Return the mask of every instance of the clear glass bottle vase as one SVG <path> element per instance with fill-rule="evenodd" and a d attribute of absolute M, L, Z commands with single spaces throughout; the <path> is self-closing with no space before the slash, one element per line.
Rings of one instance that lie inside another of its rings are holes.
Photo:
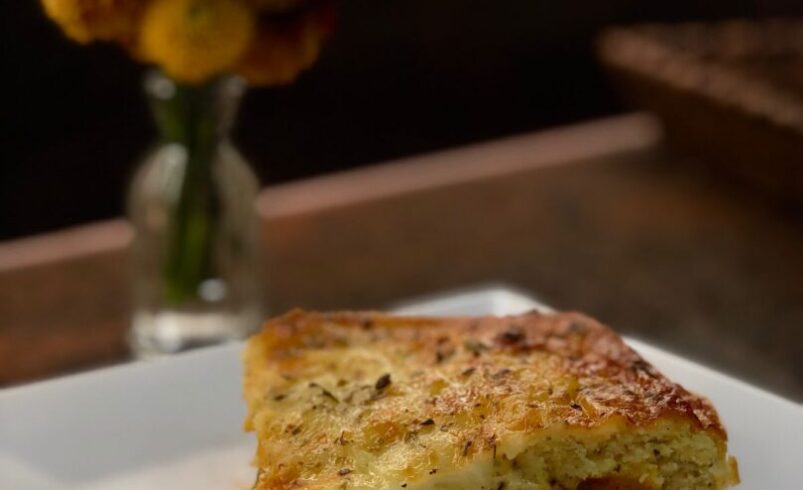
<path fill-rule="evenodd" d="M 262 267 L 259 223 L 254 203 L 259 189 L 257 177 L 230 142 L 229 134 L 244 87 L 242 81 L 233 77 L 221 78 L 200 86 L 179 85 L 159 73 L 149 73 L 145 81 L 145 87 L 161 137 L 160 142 L 142 162 L 132 181 L 128 198 L 128 212 L 135 231 L 132 249 L 132 278 L 133 310 L 129 341 L 134 354 L 140 357 L 152 357 L 245 336 L 257 329 L 262 317 Z"/>

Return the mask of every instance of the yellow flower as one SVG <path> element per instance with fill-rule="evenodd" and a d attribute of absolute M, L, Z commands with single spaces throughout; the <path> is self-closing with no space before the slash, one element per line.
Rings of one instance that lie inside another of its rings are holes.
<path fill-rule="evenodd" d="M 201 82 L 232 67 L 248 48 L 254 29 L 254 15 L 242 1 L 232 0 L 153 0 L 144 13 L 141 27 L 139 53 L 147 60 L 157 63 L 169 76 L 180 82 L 195 83 Z"/>
<path fill-rule="evenodd" d="M 43 7 L 48 16 L 58 23 L 67 35 L 78 42 L 85 43 L 95 40 L 116 41 L 127 44 L 134 38 L 139 18 L 144 2 L 140 0 L 42 0 Z"/>
<path fill-rule="evenodd" d="M 236 66 L 234 70 L 253 85 L 284 85 L 293 82 L 302 71 L 310 67 L 318 58 L 322 45 L 330 33 L 333 14 L 329 4 L 324 4 L 322 8 L 301 13 L 291 21 L 277 21 L 265 20 L 259 26 L 256 36 L 244 56 Z"/>

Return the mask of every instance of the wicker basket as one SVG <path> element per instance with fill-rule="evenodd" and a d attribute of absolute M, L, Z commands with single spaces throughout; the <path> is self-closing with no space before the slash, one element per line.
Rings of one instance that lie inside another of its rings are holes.
<path fill-rule="evenodd" d="M 803 20 L 768 20 L 763 22 L 730 21 L 713 24 L 649 25 L 610 29 L 600 36 L 598 44 L 599 56 L 631 103 L 656 113 L 662 119 L 669 142 L 698 156 L 702 160 L 784 198 L 803 203 Z"/>

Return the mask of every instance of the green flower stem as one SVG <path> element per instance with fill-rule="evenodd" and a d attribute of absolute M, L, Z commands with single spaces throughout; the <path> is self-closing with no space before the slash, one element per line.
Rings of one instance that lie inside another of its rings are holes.
<path fill-rule="evenodd" d="M 174 204 L 168 232 L 167 253 L 163 271 L 165 282 L 164 298 L 168 304 L 177 305 L 197 298 L 199 286 L 203 280 L 214 276 L 213 263 L 213 240 L 217 231 L 219 212 L 219 204 L 214 187 L 213 166 L 217 151 L 217 122 L 214 91 L 214 82 L 201 86 L 176 85 L 176 94 L 168 101 L 161 101 L 156 110 L 157 118 L 165 141 L 180 144 L 186 151 L 186 161 L 185 172 Z"/>

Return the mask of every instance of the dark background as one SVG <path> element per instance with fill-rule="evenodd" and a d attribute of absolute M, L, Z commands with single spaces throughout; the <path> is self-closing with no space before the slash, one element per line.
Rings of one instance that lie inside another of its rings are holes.
<path fill-rule="evenodd" d="M 253 90 L 245 99 L 235 138 L 265 184 L 279 182 L 402 156 L 625 111 L 594 60 L 593 38 L 606 25 L 653 21 L 680 21 L 803 14 L 799 0 L 727 0 L 651 2 L 640 0 L 571 0 L 565 1 L 505 0 L 352 0 L 340 2 L 339 29 L 317 66 L 289 88 Z M 5 0 L 0 3 L 0 44 L 3 65 L 2 112 L 5 123 L 0 170 L 0 239 L 40 232 L 122 214 L 124 190 L 131 169 L 153 140 L 153 132 L 139 85 L 143 68 L 128 60 L 116 47 L 105 45 L 79 46 L 67 41 L 44 17 L 36 0 Z"/>

